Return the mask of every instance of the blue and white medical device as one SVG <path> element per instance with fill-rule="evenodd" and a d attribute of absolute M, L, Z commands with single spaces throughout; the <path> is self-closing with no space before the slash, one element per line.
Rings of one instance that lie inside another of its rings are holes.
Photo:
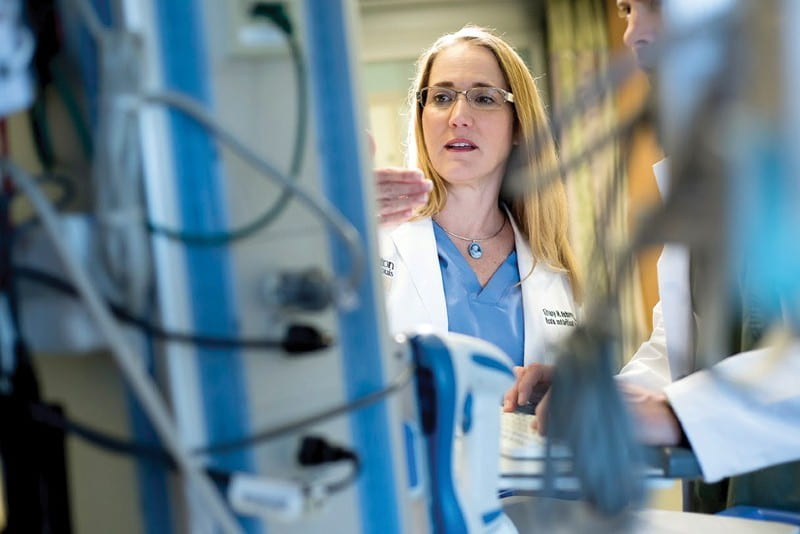
<path fill-rule="evenodd" d="M 421 333 L 409 338 L 416 366 L 416 386 L 428 461 L 431 522 L 436 533 L 517 533 L 516 528 L 502 510 L 497 489 L 499 462 L 500 403 L 504 394 L 514 383 L 511 359 L 499 349 L 486 341 L 454 333 Z"/>

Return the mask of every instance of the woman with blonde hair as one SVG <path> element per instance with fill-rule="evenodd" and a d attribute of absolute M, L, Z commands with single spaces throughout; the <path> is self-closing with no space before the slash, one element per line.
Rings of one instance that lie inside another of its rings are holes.
<path fill-rule="evenodd" d="M 485 339 L 502 348 L 517 365 L 552 364 L 554 355 L 547 347 L 561 338 L 574 327 L 579 284 L 575 261 L 568 239 L 568 222 L 565 191 L 559 179 L 540 191 L 535 185 L 537 178 L 552 177 L 558 166 L 555 148 L 544 107 L 534 81 L 523 60 L 509 44 L 487 29 L 469 26 L 440 38 L 420 57 L 411 101 L 413 140 L 417 169 L 376 169 L 381 227 L 382 264 L 391 332 L 399 333 L 424 324 Z M 506 199 L 502 194 L 511 159 L 525 163 L 514 177 L 531 181 L 530 193 Z"/>

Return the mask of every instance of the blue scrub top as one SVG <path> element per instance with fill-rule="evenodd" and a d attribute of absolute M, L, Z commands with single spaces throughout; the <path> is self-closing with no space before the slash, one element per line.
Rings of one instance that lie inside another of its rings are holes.
<path fill-rule="evenodd" d="M 516 251 L 512 251 L 488 281 L 485 287 L 481 286 L 475 274 L 461 253 L 440 226 L 434 221 L 433 225 L 443 282 L 448 316 L 449 330 L 483 339 L 496 345 L 510 356 L 515 365 L 522 365 L 524 357 L 524 323 L 520 279 Z"/>

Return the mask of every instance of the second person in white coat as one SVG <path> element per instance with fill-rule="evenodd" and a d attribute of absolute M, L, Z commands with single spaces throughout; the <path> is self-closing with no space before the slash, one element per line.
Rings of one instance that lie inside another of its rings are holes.
<path fill-rule="evenodd" d="M 534 363 L 553 363 L 554 354 L 548 347 L 563 338 L 575 325 L 579 290 L 575 261 L 568 239 L 568 222 L 565 191 L 559 179 L 543 190 L 507 200 L 500 197 L 512 154 L 526 161 L 525 179 L 533 182 L 554 172 L 558 161 L 544 108 L 532 77 L 519 55 L 504 41 L 486 29 L 469 26 L 441 38 L 420 58 L 414 87 L 412 124 L 414 132 L 417 170 L 385 169 L 376 170 L 381 221 L 381 259 L 391 332 L 400 333 L 424 325 L 483 338 L 501 347 L 518 366 Z M 539 144 L 539 153 L 513 154 Z"/>

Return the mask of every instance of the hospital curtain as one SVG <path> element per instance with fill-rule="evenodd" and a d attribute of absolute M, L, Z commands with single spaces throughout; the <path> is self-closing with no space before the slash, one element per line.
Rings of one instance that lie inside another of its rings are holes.
<path fill-rule="evenodd" d="M 606 23 L 606 13 L 603 0 L 547 0 L 546 12 L 549 83 L 552 111 L 561 160 L 566 165 L 615 127 L 614 96 L 608 91 L 600 98 L 590 102 L 580 113 L 574 113 L 577 91 L 606 69 L 609 62 L 609 44 Z M 609 285 L 609 275 L 616 267 L 618 250 L 627 240 L 627 181 L 624 176 L 619 177 L 616 203 L 606 215 L 606 199 L 614 183 L 615 173 L 625 171 L 619 160 L 621 156 L 617 140 L 612 140 L 578 166 L 567 167 L 565 176 L 571 219 L 571 237 L 583 274 L 587 297 L 606 291 Z M 630 276 L 625 279 L 619 292 L 617 302 L 622 328 L 622 341 L 618 364 L 635 352 L 645 335 L 645 323 L 642 311 L 642 298 L 635 264 Z M 610 239 L 605 246 L 597 238 L 606 232 Z M 592 254 L 596 243 L 600 249 Z"/>

